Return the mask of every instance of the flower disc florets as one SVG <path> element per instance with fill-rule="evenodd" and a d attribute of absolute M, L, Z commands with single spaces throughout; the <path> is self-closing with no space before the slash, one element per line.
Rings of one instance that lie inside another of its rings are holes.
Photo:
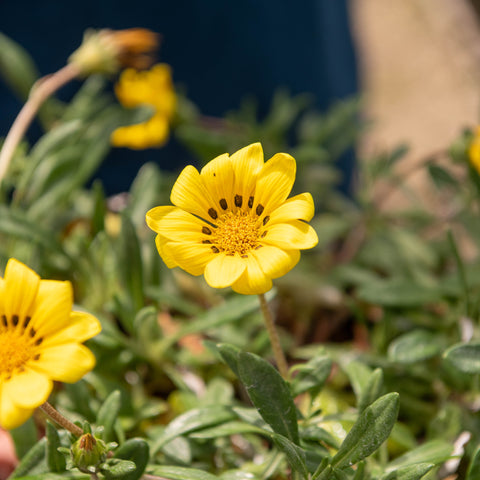
<path fill-rule="evenodd" d="M 318 241 L 316 233 L 307 222 L 313 217 L 314 207 L 311 195 L 307 192 L 287 199 L 294 183 L 296 167 L 295 161 L 289 154 L 279 153 L 264 164 L 262 146 L 258 143 L 244 148 L 232 155 L 224 154 L 211 161 L 199 172 L 192 166 L 185 167 L 172 189 L 171 200 L 174 206 L 162 206 L 151 209 L 146 215 L 147 225 L 158 234 L 156 240 L 158 251 L 169 268 L 178 266 L 194 275 L 204 275 L 208 284 L 216 288 L 230 286 L 239 293 L 248 294 L 264 293 L 272 287 L 272 279 L 283 275 L 293 268 L 300 258 L 300 250 L 314 247 Z"/>

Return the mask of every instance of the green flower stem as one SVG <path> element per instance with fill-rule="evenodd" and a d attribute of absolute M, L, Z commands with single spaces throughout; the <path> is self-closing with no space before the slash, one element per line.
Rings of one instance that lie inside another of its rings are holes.
<path fill-rule="evenodd" d="M 283 378 L 286 379 L 288 378 L 288 365 L 284 353 L 282 349 L 277 331 L 274 324 L 274 320 L 270 309 L 265 298 L 264 294 L 259 294 L 260 303 L 265 323 L 269 336 L 275 360 L 279 371 Z"/>
<path fill-rule="evenodd" d="M 6 174 L 15 150 L 34 118 L 39 109 L 46 99 L 63 86 L 75 78 L 81 73 L 78 67 L 72 64 L 68 64 L 53 74 L 47 76 L 40 79 L 33 85 L 28 99 L 20 111 L 9 131 L 6 137 L 0 152 L 0 185 Z"/>
<path fill-rule="evenodd" d="M 56 410 L 52 405 L 47 402 L 38 407 L 49 417 L 56 423 L 60 425 L 64 428 L 69 431 L 74 435 L 78 437 L 82 436 L 84 432 L 81 428 L 74 424 Z"/>

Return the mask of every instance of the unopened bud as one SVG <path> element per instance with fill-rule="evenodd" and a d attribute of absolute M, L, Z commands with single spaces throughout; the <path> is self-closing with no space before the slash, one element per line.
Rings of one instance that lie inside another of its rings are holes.
<path fill-rule="evenodd" d="M 104 441 L 95 437 L 89 433 L 86 433 L 79 438 L 72 447 L 71 452 L 73 464 L 81 471 L 87 473 L 95 472 L 96 468 L 101 464 L 105 462 L 107 458 L 108 448 Z"/>

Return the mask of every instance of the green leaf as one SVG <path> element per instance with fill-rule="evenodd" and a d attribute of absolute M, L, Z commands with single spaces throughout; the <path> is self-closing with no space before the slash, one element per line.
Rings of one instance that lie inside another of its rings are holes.
<path fill-rule="evenodd" d="M 292 394 L 294 397 L 308 391 L 314 397 L 321 391 L 331 371 L 332 361 L 328 356 L 321 355 L 313 358 L 305 364 L 300 364 L 295 366 L 291 370 L 295 375 L 291 383 Z"/>
<path fill-rule="evenodd" d="M 101 467 L 101 471 L 106 478 L 111 480 L 118 479 L 134 478 L 137 479 L 141 477 L 136 474 L 137 469 L 134 462 L 125 460 L 116 460 L 114 459 L 105 464 Z"/>
<path fill-rule="evenodd" d="M 415 363 L 421 361 L 431 358 L 441 352 L 441 346 L 439 337 L 429 331 L 417 329 L 397 337 L 390 345 L 388 351 L 388 356 L 391 361 L 407 364 Z"/>
<path fill-rule="evenodd" d="M 441 292 L 435 288 L 414 283 L 414 282 L 399 278 L 398 279 L 384 280 L 367 284 L 360 287 L 357 292 L 358 297 L 364 301 L 382 306 L 391 307 L 415 307 L 438 301 Z"/>
<path fill-rule="evenodd" d="M 467 471 L 466 480 L 478 480 L 480 477 L 480 447 L 477 447 L 477 448 L 474 453 L 471 460 Z"/>
<path fill-rule="evenodd" d="M 358 410 L 361 412 L 378 398 L 379 398 L 382 392 L 383 388 L 383 372 L 380 368 L 376 368 L 371 374 L 367 383 L 360 396 L 358 400 Z"/>
<path fill-rule="evenodd" d="M 347 359 L 340 359 L 340 363 L 342 368 L 347 375 L 352 386 L 354 392 L 357 399 L 357 405 L 364 391 L 367 387 L 369 383 L 371 378 L 372 372 L 371 368 L 359 361 L 351 360 Z"/>
<path fill-rule="evenodd" d="M 32 86 L 38 77 L 38 71 L 33 60 L 23 47 L 0 32 L 0 74 L 8 85 L 18 96 L 22 100 L 26 100 Z"/>
<path fill-rule="evenodd" d="M 381 480 L 419 480 L 434 467 L 434 464 L 428 463 L 420 463 L 401 467 L 381 477 Z"/>
<path fill-rule="evenodd" d="M 58 432 L 54 426 L 47 420 L 46 427 L 46 433 L 47 443 L 46 450 L 47 464 L 49 468 L 52 472 L 64 472 L 66 469 L 66 460 L 64 455 L 58 451 L 58 448 L 61 447 L 60 437 Z"/>
<path fill-rule="evenodd" d="M 318 467 L 316 471 L 314 472 L 312 476 L 312 480 L 327 480 L 331 477 L 332 471 L 332 466 L 328 463 L 330 462 L 330 458 L 329 457 L 325 457 L 321 462 Z"/>
<path fill-rule="evenodd" d="M 144 439 L 138 438 L 131 438 L 124 443 L 117 449 L 115 451 L 114 458 L 128 461 L 127 463 L 123 463 L 123 466 L 118 466 L 116 469 L 115 478 L 119 480 L 136 480 L 140 479 L 144 472 L 149 459 L 149 445 Z M 134 471 L 127 464 L 133 463 Z M 121 473 L 117 470 L 123 468 L 123 473 Z M 113 473 L 111 467 L 109 472 Z"/>
<path fill-rule="evenodd" d="M 455 345 L 448 349 L 443 355 L 444 359 L 461 372 L 471 374 L 476 374 L 480 373 L 480 342 L 472 342 L 470 343 L 464 343 Z"/>
<path fill-rule="evenodd" d="M 401 467 L 414 465 L 422 463 L 427 463 L 438 464 L 442 463 L 450 458 L 453 448 L 451 444 L 441 440 L 431 440 L 416 448 L 407 452 L 394 460 L 387 465 L 387 471 Z"/>
<path fill-rule="evenodd" d="M 153 441 L 152 448 L 152 454 L 155 454 L 167 443 L 178 436 L 194 431 L 199 430 L 221 424 L 234 419 L 235 415 L 230 408 L 220 405 L 211 405 L 206 407 L 193 409 L 175 418 L 165 429 L 162 434 Z"/>
<path fill-rule="evenodd" d="M 299 439 L 296 409 L 290 390 L 289 385 L 283 379 L 276 369 L 268 362 L 260 357 L 251 353 L 240 352 L 238 358 L 238 369 L 240 380 L 243 384 L 252 402 L 262 417 L 272 428 L 275 432 L 284 436 L 296 444 L 299 445 Z"/>
<path fill-rule="evenodd" d="M 271 436 L 276 446 L 284 453 L 291 468 L 300 473 L 304 477 L 302 478 L 307 478 L 309 474 L 306 463 L 305 453 L 302 448 L 292 442 L 287 438 L 279 434 L 275 433 Z"/>
<path fill-rule="evenodd" d="M 337 453 L 332 460 L 332 465 L 339 468 L 352 465 L 367 457 L 377 450 L 380 446 L 388 437 L 392 429 L 397 417 L 399 406 L 399 397 L 398 393 L 390 393 L 381 397 L 363 411 L 358 419 L 344 440 Z"/>
<path fill-rule="evenodd" d="M 107 398 L 100 408 L 97 415 L 96 424 L 103 427 L 102 439 L 107 443 L 115 440 L 115 433 L 114 428 L 116 420 L 117 420 L 121 405 L 121 394 L 119 390 L 114 390 Z"/>
<path fill-rule="evenodd" d="M 233 345 L 229 344 L 218 344 L 215 346 L 221 357 L 224 361 L 230 368 L 235 374 L 239 379 L 240 377 L 238 367 L 238 362 L 239 354 L 241 353 L 241 349 Z"/>
<path fill-rule="evenodd" d="M 21 477 L 26 475 L 43 461 L 44 461 L 46 454 L 46 448 L 47 438 L 43 437 L 40 441 L 38 441 L 32 449 L 25 455 L 9 478 L 9 479 L 13 479 Z"/>
<path fill-rule="evenodd" d="M 270 437 L 272 432 L 244 422 L 236 421 L 232 421 L 214 427 L 201 430 L 201 431 L 190 434 L 190 438 L 203 439 L 208 439 L 234 435 L 236 434 L 255 433 L 264 435 Z"/>
<path fill-rule="evenodd" d="M 10 435 L 11 435 L 14 442 L 16 454 L 18 458 L 23 458 L 32 447 L 37 443 L 38 439 L 38 435 L 37 428 L 33 419 L 33 416 L 20 426 L 10 431 Z"/>
<path fill-rule="evenodd" d="M 436 187 L 440 190 L 447 187 L 455 187 L 459 185 L 458 181 L 452 176 L 448 170 L 435 164 L 428 164 L 428 172 L 434 183 Z"/>
<path fill-rule="evenodd" d="M 192 468 L 181 467 L 173 466 L 153 466 L 148 469 L 149 474 L 155 475 L 161 477 L 172 480 L 218 480 L 218 477 L 209 473 L 198 469 Z"/>

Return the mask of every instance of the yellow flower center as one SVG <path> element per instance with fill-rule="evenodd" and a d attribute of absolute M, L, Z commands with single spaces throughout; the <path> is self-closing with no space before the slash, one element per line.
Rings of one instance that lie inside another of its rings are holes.
<path fill-rule="evenodd" d="M 231 255 L 237 254 L 244 255 L 249 251 L 257 247 L 261 224 L 257 218 L 241 210 L 236 212 L 227 212 L 216 221 L 217 226 L 212 242 L 219 250 Z"/>
<path fill-rule="evenodd" d="M 19 321 L 18 316 L 14 315 L 10 321 L 3 315 L 1 321 L 2 325 L 0 329 L 0 380 L 9 380 L 16 371 L 23 371 L 27 363 L 32 360 L 37 360 L 41 357 L 37 347 L 42 343 L 43 337 L 38 337 L 33 327 L 27 328 L 30 318 L 26 317 L 22 325 L 18 325 Z"/>

